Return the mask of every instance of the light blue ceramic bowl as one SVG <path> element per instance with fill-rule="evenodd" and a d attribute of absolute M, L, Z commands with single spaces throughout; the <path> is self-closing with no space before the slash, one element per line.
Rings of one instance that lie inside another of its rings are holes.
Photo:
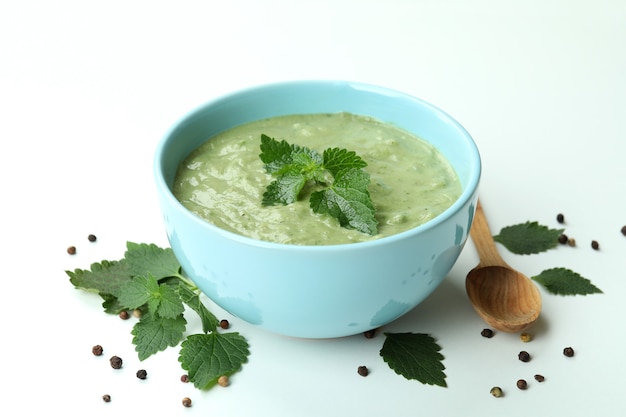
<path fill-rule="evenodd" d="M 436 289 L 456 261 L 466 241 L 473 218 L 481 169 L 479 152 L 468 132 L 447 114 L 421 100 L 399 92 L 375 86 L 343 81 L 298 81 L 261 86 L 234 93 L 210 102 L 193 111 L 173 126 L 158 145 L 154 165 L 158 194 L 170 244 L 184 271 L 209 298 L 235 316 L 273 332 L 297 337 L 324 338 L 352 335 L 385 325 L 410 311 Z M 462 195 L 448 210 L 426 224 L 396 235 L 368 242 L 326 246 L 301 246 L 270 243 L 241 236 L 219 228 L 197 217 L 180 204 L 172 193 L 171 186 L 179 163 L 194 149 L 217 133 L 243 123 L 279 115 L 336 112 L 341 111 L 370 116 L 399 126 L 434 144 L 449 160 L 459 175 L 463 188 Z"/>

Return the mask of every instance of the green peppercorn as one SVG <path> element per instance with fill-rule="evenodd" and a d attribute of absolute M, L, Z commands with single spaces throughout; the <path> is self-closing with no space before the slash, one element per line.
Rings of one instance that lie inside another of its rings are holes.
<path fill-rule="evenodd" d="M 219 386 L 226 387 L 229 385 L 229 378 L 227 375 L 223 375 L 219 377 L 217 382 Z"/>
<path fill-rule="evenodd" d="M 497 398 L 502 397 L 504 394 L 501 388 L 497 386 L 491 387 L 490 394 Z"/>
<path fill-rule="evenodd" d="M 525 343 L 530 342 L 532 338 L 530 334 L 525 332 L 520 334 L 520 340 Z"/>
<path fill-rule="evenodd" d="M 569 246 L 574 247 L 576 246 L 576 240 L 573 238 L 568 238 L 567 243 Z"/>

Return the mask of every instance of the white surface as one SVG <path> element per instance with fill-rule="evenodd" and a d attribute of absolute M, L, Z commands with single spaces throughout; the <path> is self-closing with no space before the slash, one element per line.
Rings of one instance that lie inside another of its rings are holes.
<path fill-rule="evenodd" d="M 0 391 L 0 415 L 61 411 L 66 414 L 103 415 L 323 416 L 508 415 L 618 416 L 626 414 L 623 392 L 626 240 L 619 230 L 626 223 L 624 115 L 626 111 L 626 4 L 621 1 L 416 1 L 269 1 L 107 2 L 4 2 L 0 7 L 0 165 L 3 195 L 0 209 L 3 237 L 1 370 L 6 387 Z M 338 78 L 380 84 L 419 96 L 446 110 L 470 131 L 482 152 L 484 170 L 480 195 L 493 230 L 531 219 L 556 228 L 556 213 L 566 214 L 566 232 L 577 239 L 578 248 L 562 247 L 541 255 L 517 256 L 501 249 L 507 261 L 532 277 L 548 267 L 565 266 L 592 280 L 605 294 L 582 297 L 558 297 L 544 292 L 544 311 L 533 341 L 523 345 L 518 336 L 499 333 L 491 340 L 479 336 L 484 325 L 473 312 L 464 293 L 464 276 L 478 261 L 471 241 L 444 284 L 423 305 L 383 330 L 432 333 L 444 350 L 448 388 L 428 386 L 396 376 L 378 355 L 384 337 L 312 341 L 287 338 L 263 332 L 215 310 L 251 341 L 251 358 L 228 388 L 201 392 L 181 382 L 176 348 L 139 363 L 134 353 L 129 332 L 133 322 L 102 314 L 98 297 L 73 289 L 64 271 L 105 259 L 121 259 L 127 240 L 167 245 L 151 176 L 152 154 L 157 142 L 169 126 L 190 109 L 223 93 L 260 83 L 300 78 Z M 125 360 L 124 370 L 113 372 L 106 362 L 115 353 Z M 534 356 L 530 364 L 517 361 L 517 353 L 524 348 Z M 507 395 L 497 400 L 488 394 L 492 386 L 501 385 Z M 94 359 L 90 346 L 102 343 L 106 355 Z M 565 345 L 574 347 L 577 355 L 569 360 L 560 353 Z M 365 379 L 356 374 L 358 365 L 367 365 L 372 373 Z M 518 377 L 530 382 L 527 392 L 514 388 Z M 183 396 L 192 397 L 194 406 L 186 410 L 180 403 Z M 133 374 L 144 367 L 149 379 L 140 382 Z M 69 244 L 79 247 L 76 257 L 64 253 Z M 602 250 L 593 252 L 588 242 L 598 239 Z M 543 385 L 533 381 L 535 372 L 546 375 Z M 114 398 L 107 405 L 99 398 L 106 392 Z M 96 244 L 87 242 L 89 232 L 99 236 Z"/>

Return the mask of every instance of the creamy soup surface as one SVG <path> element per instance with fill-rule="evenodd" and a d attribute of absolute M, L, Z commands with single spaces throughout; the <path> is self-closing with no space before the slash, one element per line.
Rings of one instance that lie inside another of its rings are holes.
<path fill-rule="evenodd" d="M 411 229 L 432 219 L 451 206 L 461 193 L 461 186 L 456 173 L 444 156 L 432 145 L 403 130 L 372 118 L 348 113 L 333 113 L 280 116 L 241 125 L 212 137 L 190 154 L 180 165 L 174 182 L 173 191 L 177 199 L 194 214 L 219 227 L 251 238 L 278 243 L 302 245 L 325 245 L 361 242 L 392 235 Z M 368 165 L 364 169 L 372 177 L 369 189 L 379 223 L 378 234 L 373 236 L 340 226 L 337 219 L 325 214 L 315 214 L 310 207 L 307 194 L 303 194 L 298 202 L 288 205 L 262 206 L 262 197 L 267 186 L 274 178 L 265 171 L 260 156 L 261 134 L 313 149 L 321 154 L 325 149 L 337 147 L 356 152 Z"/>

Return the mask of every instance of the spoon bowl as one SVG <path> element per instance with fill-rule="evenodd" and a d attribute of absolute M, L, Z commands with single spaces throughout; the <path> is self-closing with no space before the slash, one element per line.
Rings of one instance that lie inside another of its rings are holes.
<path fill-rule="evenodd" d="M 542 301 L 540 293 L 536 285 L 525 275 L 509 266 L 501 257 L 498 252 L 479 200 L 470 234 L 478 252 L 480 260 L 479 264 L 469 272 L 466 278 L 466 291 L 469 299 L 478 315 L 492 327 L 505 332 L 520 332 L 531 326 L 538 319 L 542 305 Z"/>

